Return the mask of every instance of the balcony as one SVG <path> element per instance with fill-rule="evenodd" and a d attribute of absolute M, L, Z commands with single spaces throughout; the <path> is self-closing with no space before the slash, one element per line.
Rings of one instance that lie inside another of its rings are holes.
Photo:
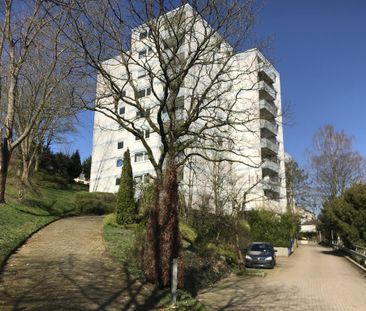
<path fill-rule="evenodd" d="M 277 135 L 277 133 L 278 125 L 274 122 L 273 122 L 266 120 L 260 120 L 260 127 L 261 129 L 265 129 L 269 131 L 275 135 Z"/>
<path fill-rule="evenodd" d="M 262 110 L 266 111 L 266 114 L 270 114 L 272 117 L 276 117 L 277 115 L 277 108 L 273 102 L 270 102 L 264 99 L 263 99 L 259 101 L 260 110 Z"/>
<path fill-rule="evenodd" d="M 274 83 L 276 80 L 276 76 L 272 69 L 271 69 L 270 65 L 264 63 L 260 63 L 258 67 L 258 75 L 261 81 L 262 80 L 266 81 L 270 84 Z"/>
<path fill-rule="evenodd" d="M 264 172 L 269 171 L 276 173 L 278 173 L 279 169 L 279 165 L 278 161 L 269 159 L 264 159 L 263 163 L 262 164 L 262 169 Z"/>
<path fill-rule="evenodd" d="M 263 81 L 259 81 L 258 83 L 258 87 L 261 99 L 265 99 L 269 101 L 271 101 L 275 100 L 276 96 L 276 92 L 273 87 L 268 84 L 267 82 Z"/>
<path fill-rule="evenodd" d="M 277 193 L 281 192 L 280 191 L 280 187 L 279 182 L 270 180 L 271 179 L 267 180 L 266 181 L 266 177 L 263 182 L 263 190 L 266 191 Z"/>
<path fill-rule="evenodd" d="M 271 151 L 276 154 L 278 153 L 278 142 L 274 142 L 266 138 L 261 138 L 261 148 L 263 149 L 267 149 Z"/>

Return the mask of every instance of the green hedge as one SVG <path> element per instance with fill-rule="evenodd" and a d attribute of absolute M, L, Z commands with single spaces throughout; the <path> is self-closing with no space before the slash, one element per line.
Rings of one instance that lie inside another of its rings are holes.
<path fill-rule="evenodd" d="M 284 214 L 277 214 L 271 211 L 262 209 L 260 210 L 254 210 L 249 212 L 247 216 L 251 231 L 251 241 L 255 241 L 270 242 L 275 246 L 280 247 L 289 247 L 290 239 L 295 238 L 299 230 L 299 223 L 298 219 L 294 216 L 288 213 Z"/>
<path fill-rule="evenodd" d="M 99 215 L 108 214 L 114 212 L 116 204 L 116 198 L 114 194 L 108 193 L 90 193 L 85 192 L 81 193 L 77 193 L 75 196 L 75 204 L 78 214 L 85 215 Z"/>

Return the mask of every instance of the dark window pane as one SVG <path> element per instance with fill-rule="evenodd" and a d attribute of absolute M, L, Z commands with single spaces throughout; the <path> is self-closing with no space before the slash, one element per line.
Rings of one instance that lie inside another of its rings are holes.
<path fill-rule="evenodd" d="M 137 98 L 141 98 L 145 96 L 145 89 L 137 91 Z"/>
<path fill-rule="evenodd" d="M 116 178 L 115 184 L 118 185 L 120 184 L 120 178 Z"/>
<path fill-rule="evenodd" d="M 122 159 L 118 159 L 116 164 L 118 168 L 119 167 L 122 167 L 123 165 L 123 160 Z"/>
<path fill-rule="evenodd" d="M 148 34 L 148 32 L 146 31 L 142 32 L 141 32 L 139 37 L 140 39 L 141 40 L 146 38 Z"/>
<path fill-rule="evenodd" d="M 125 114 L 125 107 L 120 107 L 119 110 L 119 114 L 121 115 Z"/>
<path fill-rule="evenodd" d="M 141 51 L 139 53 L 139 59 L 146 57 L 146 49 L 145 49 Z"/>
<path fill-rule="evenodd" d="M 124 146 L 124 142 L 122 141 L 123 142 L 118 142 L 117 148 L 120 149 L 122 149 Z"/>

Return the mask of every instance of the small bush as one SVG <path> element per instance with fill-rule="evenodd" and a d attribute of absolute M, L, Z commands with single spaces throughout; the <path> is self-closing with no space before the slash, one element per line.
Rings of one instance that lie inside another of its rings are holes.
<path fill-rule="evenodd" d="M 103 219 L 103 224 L 104 226 L 108 225 L 113 226 L 118 226 L 118 225 L 116 221 L 116 214 L 114 213 L 110 213 L 112 214 L 105 215 Z"/>
<path fill-rule="evenodd" d="M 195 229 L 191 227 L 187 224 L 181 221 L 179 223 L 179 228 L 182 239 L 186 240 L 187 241 L 192 244 L 196 241 L 197 237 L 197 233 Z"/>
<path fill-rule="evenodd" d="M 234 250 L 228 248 L 227 246 L 223 245 L 215 245 L 211 243 L 210 242 L 207 246 L 207 249 L 212 252 L 215 256 L 219 256 L 224 257 L 226 261 L 230 264 L 237 264 L 238 260 L 238 257 Z"/>
<path fill-rule="evenodd" d="M 76 209 L 79 214 L 86 215 L 101 215 L 111 213 L 115 210 L 115 201 L 116 203 L 115 195 L 110 193 L 91 193 L 83 192 L 75 194 L 75 201 Z"/>

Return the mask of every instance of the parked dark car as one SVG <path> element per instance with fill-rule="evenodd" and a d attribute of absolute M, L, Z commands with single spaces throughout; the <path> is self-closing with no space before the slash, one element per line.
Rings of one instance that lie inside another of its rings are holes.
<path fill-rule="evenodd" d="M 273 268 L 276 264 L 276 258 L 275 254 L 276 250 L 274 249 L 272 244 L 268 242 L 254 242 L 249 245 L 246 254 L 246 267 L 251 268 Z"/>

